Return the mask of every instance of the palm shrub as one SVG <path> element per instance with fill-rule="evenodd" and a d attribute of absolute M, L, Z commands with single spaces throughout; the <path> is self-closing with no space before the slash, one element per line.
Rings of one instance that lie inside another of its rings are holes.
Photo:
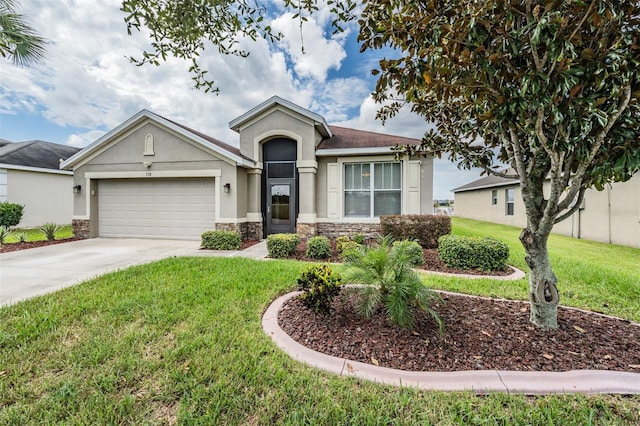
<path fill-rule="evenodd" d="M 308 240 L 306 251 L 306 256 L 310 258 L 317 259 L 326 259 L 330 257 L 330 243 L 327 237 L 321 236 L 316 236 Z"/>
<path fill-rule="evenodd" d="M 61 228 L 56 224 L 54 223 L 46 223 L 39 228 L 44 234 L 48 242 L 49 241 L 54 241 L 55 239 L 55 235 L 57 231 Z"/>
<path fill-rule="evenodd" d="M 28 234 L 24 232 L 20 232 L 22 233 L 17 233 L 15 236 L 18 241 L 18 242 L 23 243 L 27 242 L 29 237 L 28 238 Z"/>
<path fill-rule="evenodd" d="M 397 245 L 394 249 L 392 237 L 380 237 L 372 247 L 361 246 L 359 250 L 350 251 L 346 259 L 343 275 L 346 282 L 361 284 L 364 286 L 353 289 L 359 299 L 356 305 L 357 314 L 369 319 L 380 305 L 384 306 L 388 319 L 393 323 L 405 328 L 411 328 L 414 323 L 414 310 L 421 310 L 431 316 L 438 324 L 441 332 L 443 328 L 442 321 L 432 306 L 433 300 L 438 297 L 436 293 L 424 286 L 417 272 L 412 269 L 412 254 L 407 244 Z"/>

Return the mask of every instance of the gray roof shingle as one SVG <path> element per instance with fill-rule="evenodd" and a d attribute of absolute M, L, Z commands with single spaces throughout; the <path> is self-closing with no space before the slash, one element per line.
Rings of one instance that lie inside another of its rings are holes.
<path fill-rule="evenodd" d="M 329 127 L 333 135 L 331 138 L 326 138 L 321 141 L 317 148 L 318 150 L 329 149 L 350 149 L 378 147 L 393 147 L 396 145 L 415 145 L 420 144 L 421 140 L 412 138 L 384 134 L 329 125 Z"/>
<path fill-rule="evenodd" d="M 59 170 L 60 160 L 65 160 L 73 155 L 81 149 L 79 148 L 48 142 L 38 140 L 22 142 L 11 142 L 2 140 L 0 143 L 0 163 L 28 167 L 52 169 Z"/>

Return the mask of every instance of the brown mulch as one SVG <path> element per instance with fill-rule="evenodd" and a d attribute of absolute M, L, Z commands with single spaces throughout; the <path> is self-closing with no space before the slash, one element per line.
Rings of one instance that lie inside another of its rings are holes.
<path fill-rule="evenodd" d="M 627 321 L 560 307 L 558 315 L 559 328 L 555 330 L 542 330 L 535 327 L 528 321 L 528 303 L 502 300 L 490 300 L 459 295 L 443 294 L 442 301 L 434 305 L 445 325 L 444 334 L 439 336 L 436 321 L 420 313 L 412 330 L 407 330 L 389 324 L 381 308 L 368 320 L 358 317 L 353 308 L 354 296 L 344 289 L 342 294 L 334 299 L 332 315 L 324 317 L 308 309 L 296 297 L 287 302 L 279 313 L 279 324 L 292 338 L 307 347 L 329 355 L 381 366 L 410 371 L 508 370 L 525 371 L 563 371 L 583 369 L 627 371 L 640 373 L 640 326 Z"/>
<path fill-rule="evenodd" d="M 51 241 L 42 241 L 26 242 L 6 243 L 0 246 L 0 253 L 10 252 L 34 248 L 51 245 L 69 242 L 79 240 L 80 238 L 73 237 L 71 238 L 62 239 Z"/>

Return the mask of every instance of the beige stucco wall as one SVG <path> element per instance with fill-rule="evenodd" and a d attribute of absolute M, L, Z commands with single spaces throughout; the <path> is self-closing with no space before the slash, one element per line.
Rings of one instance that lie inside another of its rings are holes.
<path fill-rule="evenodd" d="M 77 217 L 87 216 L 87 205 L 89 205 L 94 218 L 96 212 L 99 187 L 99 180 L 91 182 L 91 190 L 86 190 L 86 172 L 150 172 L 150 178 L 154 178 L 154 172 L 187 172 L 221 170 L 220 184 L 230 183 L 232 190 L 228 193 L 220 192 L 220 219 L 243 217 L 246 213 L 246 199 L 238 196 L 246 193 L 246 173 L 237 170 L 236 165 L 225 160 L 217 154 L 204 148 L 169 130 L 149 121 L 130 130 L 124 134 L 118 135 L 102 147 L 98 154 L 74 170 L 74 185 L 79 184 L 84 188 L 80 194 L 75 195 L 73 215 Z M 152 133 L 154 141 L 154 155 L 144 155 L 145 136 Z M 151 163 L 151 167 L 146 167 L 144 163 Z M 86 197 L 90 197 L 89 204 Z"/>
<path fill-rule="evenodd" d="M 48 222 L 59 224 L 71 224 L 73 212 L 73 192 L 72 188 L 73 176 L 51 173 L 7 169 L 7 201 L 24 205 L 24 214 L 19 227 L 36 227 Z"/>
<path fill-rule="evenodd" d="M 569 218 L 555 225 L 553 232 L 558 234 L 590 240 L 636 247 L 640 247 L 640 173 L 629 181 L 622 183 L 615 183 L 601 191 L 590 189 L 585 193 L 584 208 L 577 212 Z M 498 202 L 496 206 L 491 205 L 491 188 L 460 192 L 455 193 L 455 216 L 521 227 L 526 226 L 526 217 L 519 187 L 515 185 L 515 216 L 506 216 L 505 197 L 505 187 L 493 188 L 498 190 Z"/>

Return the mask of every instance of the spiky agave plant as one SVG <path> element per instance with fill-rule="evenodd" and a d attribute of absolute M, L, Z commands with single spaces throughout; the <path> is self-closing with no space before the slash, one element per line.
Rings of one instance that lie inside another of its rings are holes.
<path fill-rule="evenodd" d="M 412 253 L 408 250 L 406 245 L 398 245 L 394 246 L 392 237 L 385 236 L 378 239 L 377 243 L 370 247 L 363 246 L 356 250 L 350 251 L 345 260 L 344 282 L 359 284 L 363 286 L 353 289 L 359 299 L 355 309 L 359 315 L 370 318 L 375 310 L 382 304 L 390 321 L 404 328 L 411 328 L 414 323 L 414 313 L 416 309 L 423 311 L 432 317 L 438 324 L 441 332 L 444 324 L 432 306 L 433 300 L 439 297 L 436 293 L 424 286 L 417 272 L 412 269 L 414 265 Z"/>

